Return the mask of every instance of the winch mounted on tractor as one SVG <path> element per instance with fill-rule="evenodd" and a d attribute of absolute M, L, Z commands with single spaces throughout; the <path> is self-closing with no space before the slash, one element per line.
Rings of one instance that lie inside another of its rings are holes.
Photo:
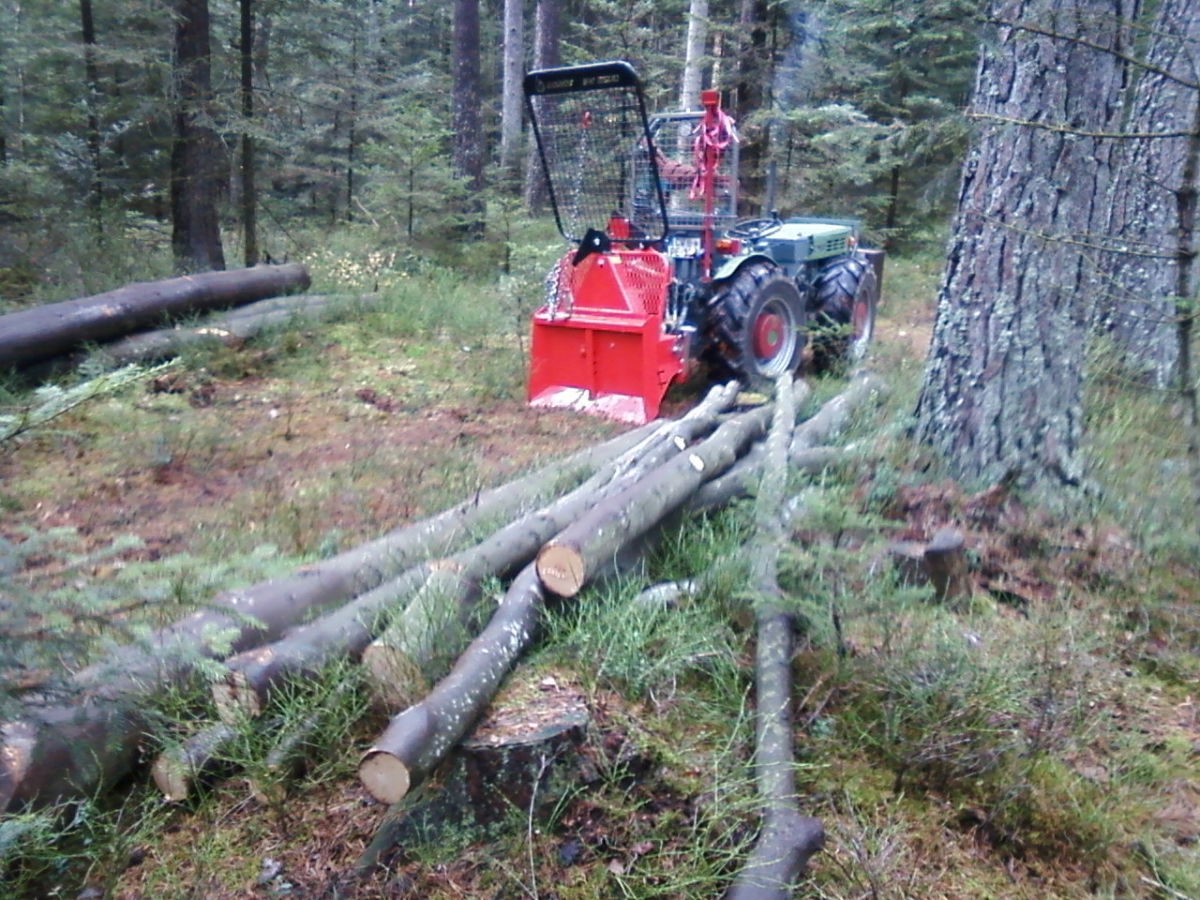
<path fill-rule="evenodd" d="M 777 218 L 737 219 L 739 139 L 733 120 L 721 109 L 717 91 L 702 91 L 700 111 L 647 115 L 641 83 L 629 63 L 614 61 L 530 72 L 523 85 L 551 203 L 560 233 L 574 245 L 556 264 L 547 278 L 543 304 L 533 316 L 527 399 L 536 406 L 576 409 L 639 425 L 655 418 L 668 386 L 686 379 L 700 361 L 756 386 L 799 367 L 806 338 L 811 335 L 813 364 L 820 369 L 861 358 L 872 336 L 883 253 L 858 248 L 857 223 L 849 219 Z"/>

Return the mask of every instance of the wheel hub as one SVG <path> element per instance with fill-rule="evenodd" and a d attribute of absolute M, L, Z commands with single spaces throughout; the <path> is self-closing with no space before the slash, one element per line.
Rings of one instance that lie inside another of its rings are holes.
<path fill-rule="evenodd" d="M 768 360 L 774 358 L 780 351 L 785 343 L 785 323 L 782 316 L 772 312 L 765 312 L 756 319 L 753 330 L 753 347 L 755 355 L 761 360 Z"/>

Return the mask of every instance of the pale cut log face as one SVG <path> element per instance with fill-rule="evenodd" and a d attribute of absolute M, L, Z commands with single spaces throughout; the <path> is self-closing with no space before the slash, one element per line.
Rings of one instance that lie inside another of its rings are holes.
<path fill-rule="evenodd" d="M 377 800 L 390 805 L 399 801 L 408 793 L 410 778 L 408 767 L 391 755 L 377 751 L 369 751 L 359 766 L 359 777 L 370 794 Z"/>
<path fill-rule="evenodd" d="M 572 597 L 580 591 L 583 585 L 585 575 L 583 561 L 578 553 L 571 548 L 559 545 L 549 545 L 539 553 L 537 561 L 537 571 L 542 584 L 549 590 L 563 597 Z"/>

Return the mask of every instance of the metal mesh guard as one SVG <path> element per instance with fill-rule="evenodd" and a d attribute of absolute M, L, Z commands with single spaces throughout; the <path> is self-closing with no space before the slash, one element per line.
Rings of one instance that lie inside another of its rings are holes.
<path fill-rule="evenodd" d="M 636 233 L 630 237 L 636 240 L 660 240 L 666 235 L 659 194 L 648 179 L 642 187 L 630 189 L 631 160 L 636 150 L 650 145 L 640 87 L 633 69 L 623 62 L 530 73 L 525 80 L 525 90 L 561 232 L 569 240 L 579 242 L 590 228 L 605 232 L 614 213 L 634 223 Z"/>

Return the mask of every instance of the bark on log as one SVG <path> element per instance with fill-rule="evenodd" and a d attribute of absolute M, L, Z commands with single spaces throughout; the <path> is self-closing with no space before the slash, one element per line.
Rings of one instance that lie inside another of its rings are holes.
<path fill-rule="evenodd" d="M 77 703 L 47 700 L 42 705 L 30 699 L 20 716 L 0 724 L 0 811 L 53 803 L 57 800 L 92 795 L 108 788 L 134 767 L 143 738 L 152 728 L 142 709 L 153 695 L 170 685 L 180 683 L 200 657 L 214 655 L 222 633 L 237 650 L 277 636 L 315 608 L 334 605 L 383 582 L 408 560 L 442 552 L 465 539 L 474 528 L 495 517 L 509 515 L 581 471 L 593 470 L 662 428 L 648 425 L 554 463 L 530 475 L 491 490 L 432 518 L 396 530 L 377 540 L 281 579 L 217 596 L 211 608 L 196 613 L 153 635 L 147 642 L 119 649 L 107 660 L 75 674 L 74 683 L 82 695 Z"/>
<path fill-rule="evenodd" d="M 105 361 L 115 366 L 138 362 L 147 362 L 177 356 L 188 347 L 208 341 L 218 341 L 228 346 L 236 346 L 266 329 L 286 324 L 298 319 L 313 321 L 326 319 L 338 311 L 375 305 L 381 295 L 371 294 L 349 296 L 303 294 L 289 297 L 272 298 L 249 304 L 225 315 L 209 317 L 202 322 L 130 335 L 104 344 L 96 353 Z"/>
<path fill-rule="evenodd" d="M 874 376 L 868 373 L 858 373 L 846 390 L 829 401 L 813 416 L 795 427 L 790 448 L 791 466 L 806 472 L 819 472 L 831 465 L 845 450 L 819 446 L 834 438 L 845 426 L 851 412 L 863 403 L 885 390 L 885 386 Z M 705 484 L 688 503 L 688 512 L 697 512 L 722 506 L 734 500 L 750 496 L 759 482 L 764 451 L 761 445 L 756 445 L 725 474 Z M 797 407 L 807 395 L 808 387 L 797 384 Z"/>
<path fill-rule="evenodd" d="M 361 660 L 365 678 L 380 708 L 392 711 L 403 709 L 419 700 L 428 690 L 438 670 L 451 665 L 457 652 L 467 641 L 452 633 L 458 631 L 461 636 L 472 633 L 471 616 L 463 611 L 475 607 L 479 594 L 479 580 L 466 581 L 456 567 L 434 570 L 404 611 L 363 650 Z"/>
<path fill-rule="evenodd" d="M 444 625 L 469 620 L 479 581 L 490 576 L 505 577 L 526 564 L 543 544 L 602 500 L 679 453 L 691 438 L 713 426 L 720 412 L 736 398 L 737 384 L 733 383 L 712 391 L 705 401 L 678 421 L 658 425 L 638 443 L 603 466 L 586 482 L 550 505 L 512 521 L 479 544 L 438 563 L 441 568 L 458 571 L 458 582 L 450 598 L 460 608 L 435 617 L 420 605 L 403 611 L 398 627 L 414 631 L 425 630 L 434 617 Z M 228 676 L 212 688 L 221 719 L 234 722 L 260 713 L 273 686 L 283 680 L 313 675 L 335 657 L 357 658 L 386 625 L 394 610 L 406 606 L 429 579 L 431 568 L 423 566 L 414 569 L 271 644 L 258 647 L 227 660 Z M 426 634 L 417 644 L 440 652 L 457 652 L 466 642 L 465 638 L 453 641 L 444 626 L 437 634 Z M 430 658 L 413 658 L 413 667 L 424 670 L 431 664 Z"/>
<path fill-rule="evenodd" d="M 545 587 L 562 597 L 573 597 L 622 545 L 643 534 L 668 514 L 683 504 L 703 482 L 727 470 L 746 447 L 764 433 L 771 408 L 762 407 L 726 422 L 709 438 L 597 506 L 540 550 L 536 562 L 537 573 Z"/>
<path fill-rule="evenodd" d="M 756 535 L 749 548 L 752 585 L 756 596 L 755 615 L 757 626 L 756 661 L 756 780 L 763 807 L 761 830 L 751 854 L 725 897 L 729 900 L 788 900 L 794 880 L 806 862 L 823 845 L 824 833 L 820 821 L 802 815 L 796 805 L 791 700 L 792 620 L 779 604 L 782 597 L 777 578 L 777 563 L 784 536 L 783 495 L 787 479 L 787 462 L 794 418 L 790 376 L 776 381 L 776 413 L 767 443 L 763 478 L 756 502 Z"/>
<path fill-rule="evenodd" d="M 820 411 L 794 430 L 789 452 L 793 457 L 814 446 L 827 443 L 844 429 L 852 411 L 868 400 L 886 392 L 886 385 L 876 376 L 869 372 L 861 372 L 856 374 L 843 392 L 825 404 Z"/>
<path fill-rule="evenodd" d="M 214 776 L 219 772 L 223 761 L 222 752 L 238 737 L 238 730 L 224 723 L 217 722 L 203 729 L 182 743 L 164 750 L 156 759 L 151 769 L 152 779 L 168 801 L 181 802 L 187 799 L 201 779 Z"/>
<path fill-rule="evenodd" d="M 101 342 L 171 318 L 236 306 L 269 297 L 306 290 L 310 282 L 306 270 L 298 263 L 276 266 L 258 266 L 247 269 L 210 272 L 158 281 L 133 284 L 101 294 L 32 308 L 0 316 L 0 360 L 3 366 L 20 367 L 59 355 L 85 342 Z"/>
<path fill-rule="evenodd" d="M 530 564 L 517 576 L 485 630 L 471 643 L 450 672 L 422 701 L 399 714 L 361 759 L 358 776 L 370 794 L 382 803 L 396 803 L 420 783 L 472 726 L 492 698 L 508 670 L 533 639 L 543 608 L 543 591 L 534 566 Z"/>

